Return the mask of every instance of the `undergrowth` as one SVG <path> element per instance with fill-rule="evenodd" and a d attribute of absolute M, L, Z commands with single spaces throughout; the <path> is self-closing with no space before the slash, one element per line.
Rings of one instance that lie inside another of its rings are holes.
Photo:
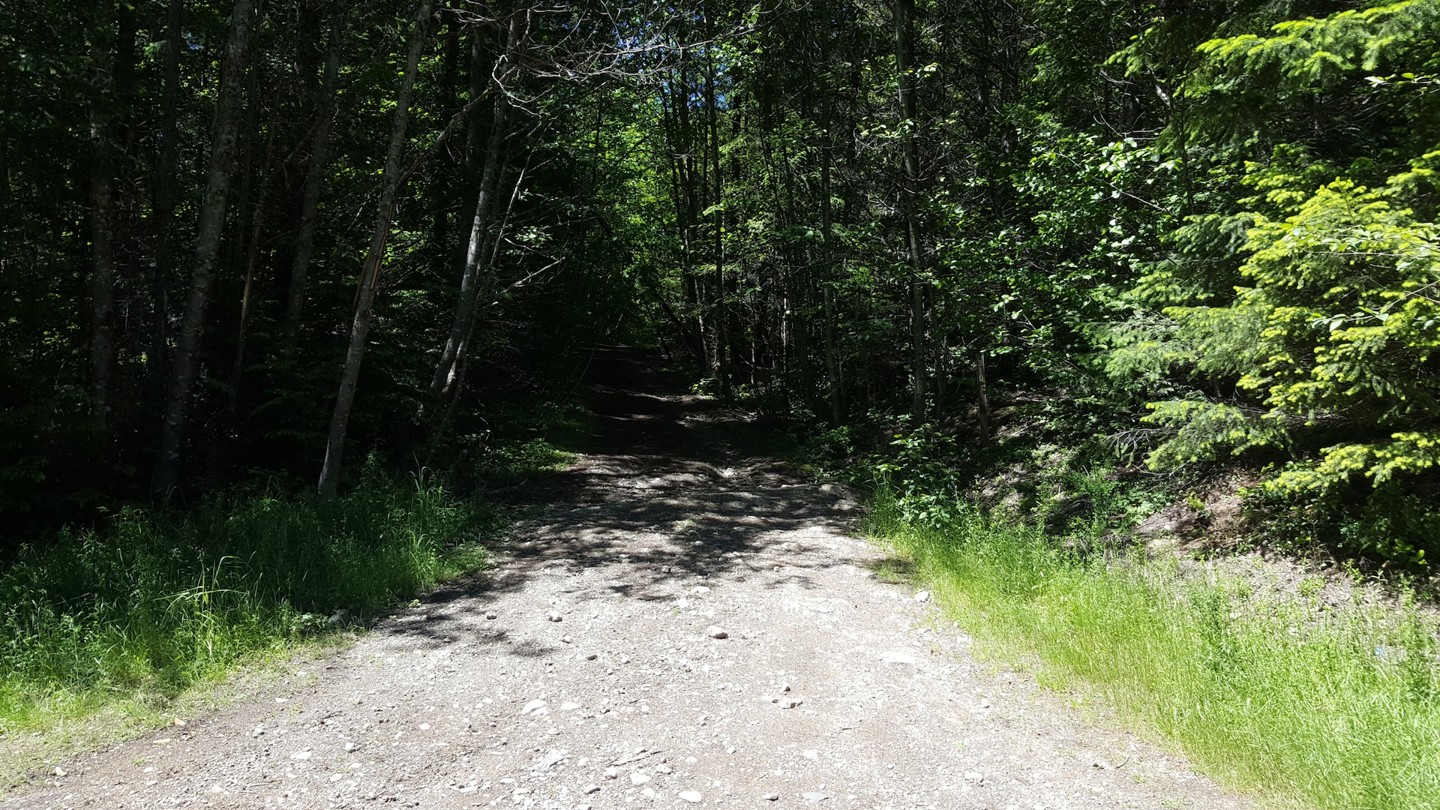
<path fill-rule="evenodd" d="M 1182 577 L 1178 559 L 1151 561 L 1100 536 L 1101 521 L 1062 539 L 1046 529 L 1044 517 L 981 508 L 956 498 L 928 498 L 882 485 L 876 492 L 870 530 L 910 561 L 944 608 L 994 656 L 1035 669 L 1044 683 L 1094 696 L 1130 720 L 1174 743 L 1207 771 L 1230 783 L 1253 788 L 1275 798 L 1335 810 L 1404 810 L 1434 807 L 1440 792 L 1440 672 L 1435 622 L 1409 604 L 1385 607 L 1361 603 L 1332 606 L 1307 597 L 1298 599 L 1257 593 L 1244 581 Z"/>
<path fill-rule="evenodd" d="M 218 497 L 189 512 L 126 509 L 100 530 L 66 531 L 46 545 L 25 548 L 0 576 L 0 733 L 47 728 L 128 700 L 171 697 L 254 656 L 378 614 L 442 580 L 481 565 L 484 553 L 477 541 L 500 517 L 491 510 L 459 500 L 434 483 L 401 485 L 370 469 L 357 489 L 334 501 L 299 495 Z"/>

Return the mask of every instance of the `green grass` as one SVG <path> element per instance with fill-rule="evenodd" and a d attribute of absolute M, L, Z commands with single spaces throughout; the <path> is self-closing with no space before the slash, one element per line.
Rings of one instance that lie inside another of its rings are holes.
<path fill-rule="evenodd" d="M 346 622 L 328 620 L 342 608 L 357 619 L 375 616 L 446 578 L 481 565 L 484 553 L 477 541 L 499 516 L 458 500 L 438 487 L 401 486 L 369 475 L 356 491 L 330 502 L 307 496 L 219 498 L 190 512 L 126 510 L 100 531 L 67 532 L 44 546 L 24 549 L 9 568 L 0 572 L 0 740 L 24 732 L 46 732 L 96 716 L 140 713 L 243 665 L 326 634 Z"/>
<path fill-rule="evenodd" d="M 934 590 L 938 602 L 992 655 L 1037 670 L 1043 681 L 1099 698 L 1131 723 L 1181 749 L 1206 772 L 1281 802 L 1342 810 L 1419 810 L 1440 804 L 1440 674 L 1435 623 L 1408 606 L 1384 608 L 1354 604 L 1331 610 L 1314 600 L 1259 595 L 1242 581 L 1213 580 L 1205 583 L 1181 576 L 1176 561 L 1148 562 L 1136 555 L 1080 555 L 1065 549 L 1033 524 L 961 506 L 937 519 L 928 500 L 915 518 L 905 500 L 881 487 L 872 512 L 872 533 L 892 546 Z"/>

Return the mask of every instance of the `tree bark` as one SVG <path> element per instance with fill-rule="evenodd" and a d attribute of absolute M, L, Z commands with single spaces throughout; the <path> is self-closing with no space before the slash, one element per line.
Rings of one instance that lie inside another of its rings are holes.
<path fill-rule="evenodd" d="M 454 380 L 457 360 L 475 312 L 479 270 L 483 262 L 484 240 L 489 227 L 494 198 L 497 194 L 497 176 L 509 102 L 503 90 L 501 74 L 512 61 L 519 42 L 521 17 L 517 14 L 511 18 L 504 55 L 493 70 L 490 90 L 495 96 L 490 130 L 484 153 L 484 162 L 478 187 L 475 210 L 470 228 L 456 307 L 450 331 L 433 375 L 430 388 L 432 395 L 440 396 Z"/>
<path fill-rule="evenodd" d="M 844 400 L 844 389 L 841 373 L 836 330 L 837 317 L 835 295 L 835 287 L 838 281 L 835 265 L 835 255 L 833 235 L 833 215 L 831 195 L 831 180 L 833 152 L 827 103 L 824 137 L 821 178 L 822 214 L 822 243 L 825 280 L 823 292 L 824 324 L 824 339 L 826 366 L 826 373 L 829 379 L 829 401 L 831 425 L 837 427 L 843 422 Z"/>
<path fill-rule="evenodd" d="M 293 350 L 301 325 L 307 285 L 318 222 L 318 207 L 323 190 L 329 142 L 336 115 L 345 16 L 342 11 L 336 11 L 333 18 L 323 81 L 318 89 L 316 103 L 318 114 L 304 186 L 299 228 L 290 275 L 283 326 L 283 337 L 286 347 Z"/>
<path fill-rule="evenodd" d="M 903 166 L 902 208 L 906 224 L 908 250 L 912 276 L 909 287 L 911 330 L 912 396 L 912 410 L 917 422 L 923 422 L 925 416 L 926 380 L 924 262 L 916 202 L 919 182 L 919 158 L 914 128 L 918 125 L 914 68 L 914 0 L 895 0 L 896 64 L 901 125 L 905 129 L 902 140 Z"/>
<path fill-rule="evenodd" d="M 977 395 L 977 411 L 979 435 L 982 442 L 988 442 L 991 436 L 991 413 L 988 396 L 987 367 L 987 351 L 982 348 L 977 353 L 976 365 Z"/>
<path fill-rule="evenodd" d="M 90 182 L 92 269 L 90 282 L 92 323 L 90 393 L 92 418 L 98 433 L 106 433 L 111 406 L 110 399 L 111 377 L 115 348 L 113 323 L 115 270 L 114 252 L 113 181 L 114 164 L 112 153 L 111 121 L 115 104 L 114 59 L 111 39 L 115 36 L 113 3 L 101 16 L 93 45 L 94 96 L 89 110 L 90 140 L 92 153 Z"/>
<path fill-rule="evenodd" d="M 337 493 L 349 420 L 357 389 L 360 370 L 373 317 L 373 307 L 393 217 L 394 204 L 401 180 L 400 156 L 405 142 L 412 92 L 433 6 L 432 0 L 421 0 L 408 52 L 406 65 L 396 103 L 375 225 L 369 250 L 361 269 L 349 341 L 328 435 L 324 461 L 318 483 L 319 493 L 324 497 L 332 497 Z"/>
<path fill-rule="evenodd" d="M 728 317 L 727 288 L 725 274 L 723 185 L 723 169 L 720 158 L 719 130 L 716 85 L 716 66 L 712 44 L 706 46 L 706 72 L 704 89 L 708 115 L 709 156 L 713 172 L 713 243 L 715 274 L 716 369 L 722 395 L 728 397 L 731 383 L 731 358 Z M 707 18 L 707 24 L 713 32 L 713 21 Z M 706 8 L 707 17 L 711 11 Z"/>
<path fill-rule="evenodd" d="M 182 0 L 169 0 L 165 26 L 165 42 L 163 68 L 162 120 L 159 152 L 153 176 L 152 204 L 154 209 L 156 247 L 153 265 L 149 275 L 154 321 L 150 341 L 150 372 L 154 403 L 163 410 L 169 370 L 168 357 L 169 351 L 170 285 L 174 260 L 174 220 L 179 148 L 179 105 L 180 85 L 179 60 L 182 47 Z"/>
<path fill-rule="evenodd" d="M 230 396 L 232 409 L 237 403 L 243 373 L 256 268 L 259 259 L 261 238 L 264 222 L 264 211 L 272 178 L 272 168 L 276 127 L 275 114 L 273 110 L 269 122 L 259 188 L 251 221 L 251 226 L 245 266 L 245 274 L 240 304 L 235 350 L 233 360 Z"/>
<path fill-rule="evenodd" d="M 244 93 L 243 81 L 251 23 L 256 0 L 237 0 L 232 10 L 230 32 L 224 55 L 221 84 L 214 123 L 205 194 L 202 204 L 196 242 L 195 263 L 172 368 L 152 486 L 156 495 L 168 495 L 178 483 L 180 463 L 192 401 L 206 316 L 214 283 L 214 270 L 224 222 L 236 140 L 236 115 L 239 99 Z"/>

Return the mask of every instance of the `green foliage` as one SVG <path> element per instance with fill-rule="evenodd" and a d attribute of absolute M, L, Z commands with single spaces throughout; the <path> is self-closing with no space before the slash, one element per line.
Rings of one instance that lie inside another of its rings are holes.
<path fill-rule="evenodd" d="M 0 730 L 9 731 L 44 725 L 142 692 L 169 696 L 222 672 L 248 657 L 348 623 L 328 620 L 335 615 L 368 619 L 484 558 L 475 552 L 482 531 L 494 530 L 495 515 L 454 498 L 438 486 L 406 487 L 389 482 L 372 469 L 358 489 L 338 501 L 294 496 L 220 497 L 188 514 L 126 509 L 101 530 L 68 532 L 47 545 L 25 548 L 0 577 Z"/>
<path fill-rule="evenodd" d="M 1304 112 L 1318 97 L 1379 110 L 1370 145 L 1353 141 L 1341 122 L 1320 121 L 1305 139 L 1271 141 L 1268 154 L 1246 162 L 1240 146 L 1214 154 L 1242 173 L 1232 201 L 1215 198 L 1210 211 L 1191 215 L 1166 238 L 1172 256 L 1152 266 L 1131 293 L 1135 300 L 1160 310 L 1112 330 L 1115 348 L 1106 362 L 1111 374 L 1180 382 L 1172 399 L 1151 402 L 1145 420 L 1171 431 L 1148 458 L 1155 468 L 1172 469 L 1226 455 L 1289 459 L 1260 485 L 1270 495 L 1351 504 L 1350 515 L 1374 512 L 1364 503 L 1435 479 L 1440 381 L 1434 354 L 1440 343 L 1440 229 L 1435 222 L 1437 153 L 1433 135 L 1415 135 L 1440 120 L 1425 74 L 1437 66 L 1432 34 L 1440 4 L 1421 0 L 1348 10 L 1323 18 L 1282 22 L 1266 35 L 1248 33 L 1203 44 L 1204 68 L 1191 77 L 1186 92 L 1203 106 L 1192 137 L 1205 137 L 1207 121 L 1239 120 L 1251 114 L 1227 107 L 1240 83 L 1270 81 L 1280 88 L 1262 108 L 1273 127 L 1257 122 L 1250 138 L 1287 134 L 1280 117 Z M 1380 538 L 1362 531 L 1354 537 L 1372 537 L 1365 551 L 1421 562 L 1433 537 Z M 1375 72 L 1405 71 L 1398 82 Z"/>
<path fill-rule="evenodd" d="M 1140 557 L 1084 554 L 1073 544 L 1061 544 L 1038 525 L 957 503 L 943 522 L 910 514 L 903 497 L 882 487 L 872 508 L 871 531 L 913 564 L 917 576 L 933 589 L 940 604 L 991 654 L 1013 664 L 1035 668 L 1042 682 L 1098 697 L 1136 723 L 1175 742 L 1199 766 L 1233 784 L 1254 789 L 1279 801 L 1337 810 L 1418 810 L 1430 807 L 1440 790 L 1440 657 L 1434 621 L 1412 607 L 1332 606 L 1310 598 L 1270 598 L 1243 581 L 1221 578 L 1212 583 L 1182 575 L 1172 562 L 1145 563 Z"/>

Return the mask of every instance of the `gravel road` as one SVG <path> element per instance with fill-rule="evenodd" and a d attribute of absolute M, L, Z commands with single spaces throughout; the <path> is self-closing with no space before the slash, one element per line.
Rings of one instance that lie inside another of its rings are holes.
<path fill-rule="evenodd" d="M 1250 803 L 1191 773 L 1183 762 L 1126 734 L 1091 725 L 1060 697 L 969 655 L 969 639 L 910 586 L 887 584 L 874 575 L 886 553 L 855 536 L 858 506 L 842 489 L 808 482 L 781 464 L 745 452 L 744 421 L 692 397 L 667 393 L 666 380 L 640 372 L 635 355 L 612 349 L 596 356 L 592 396 L 602 437 L 574 469 L 523 494 L 539 506 L 515 527 L 512 541 L 485 577 L 434 593 L 362 636 L 357 643 L 217 713 L 73 761 L 0 800 L 0 808 L 389 807 L 677 808 L 693 806 L 915 808 L 1247 808 Z"/>

